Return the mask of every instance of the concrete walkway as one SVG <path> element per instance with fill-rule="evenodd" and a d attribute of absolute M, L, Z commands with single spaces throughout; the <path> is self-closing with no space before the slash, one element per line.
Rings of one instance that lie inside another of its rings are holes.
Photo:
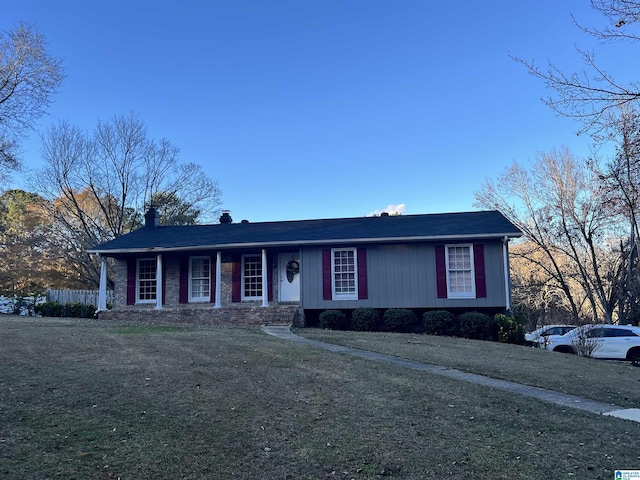
<path fill-rule="evenodd" d="M 289 326 L 265 326 L 261 329 L 268 334 L 286 340 L 305 344 L 333 352 L 360 357 L 373 361 L 397 365 L 406 368 L 422 371 L 426 371 L 437 375 L 477 384 L 556 404 L 569 408 L 583 410 L 591 413 L 610 416 L 640 422 L 640 409 L 624 409 L 619 406 L 595 401 L 571 395 L 516 383 L 465 372 L 455 369 L 415 361 L 359 349 L 351 348 L 304 338 L 291 333 Z"/>

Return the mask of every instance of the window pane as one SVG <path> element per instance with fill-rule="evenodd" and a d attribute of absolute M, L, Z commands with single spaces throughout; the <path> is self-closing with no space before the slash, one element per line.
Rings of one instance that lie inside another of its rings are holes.
<path fill-rule="evenodd" d="M 262 297 L 262 263 L 260 255 L 243 256 L 244 266 L 243 284 L 244 292 L 244 297 L 251 298 L 257 298 Z"/>
<path fill-rule="evenodd" d="M 356 295 L 356 272 L 355 249 L 350 249 L 346 250 L 333 250 L 333 277 L 334 295 L 339 296 L 343 295 L 350 296 Z"/>
<path fill-rule="evenodd" d="M 156 259 L 142 259 L 138 261 L 138 300 L 143 301 L 156 300 Z"/>
<path fill-rule="evenodd" d="M 209 257 L 195 257 L 190 259 L 191 265 L 191 277 L 190 281 L 191 291 L 191 299 L 198 299 L 202 300 L 210 298 L 210 286 L 211 282 L 210 261 Z"/>
<path fill-rule="evenodd" d="M 469 296 L 473 294 L 473 277 L 471 253 L 471 246 L 455 246 L 447 247 L 449 293 L 453 295 Z"/>

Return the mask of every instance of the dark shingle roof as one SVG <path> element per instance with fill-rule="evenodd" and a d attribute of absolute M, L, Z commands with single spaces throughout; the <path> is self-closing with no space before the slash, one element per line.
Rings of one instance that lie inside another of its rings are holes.
<path fill-rule="evenodd" d="M 113 254 L 159 250 L 227 249 L 241 247 L 266 247 L 273 246 L 351 243 L 433 241 L 449 239 L 519 237 L 522 233 L 498 211 L 480 211 L 479 212 L 348 218 L 290 221 L 182 226 L 163 226 L 152 228 L 142 228 L 90 249 L 89 253 Z"/>

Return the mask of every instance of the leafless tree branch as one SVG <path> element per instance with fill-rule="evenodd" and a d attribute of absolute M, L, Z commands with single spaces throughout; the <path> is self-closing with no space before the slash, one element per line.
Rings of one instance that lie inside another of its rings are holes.
<path fill-rule="evenodd" d="M 21 23 L 14 29 L 7 32 L 0 32 L 0 174 L 19 167 L 19 143 L 32 128 L 36 120 L 45 114 L 64 77 L 61 61 L 47 54 L 45 38 L 31 25 Z"/>

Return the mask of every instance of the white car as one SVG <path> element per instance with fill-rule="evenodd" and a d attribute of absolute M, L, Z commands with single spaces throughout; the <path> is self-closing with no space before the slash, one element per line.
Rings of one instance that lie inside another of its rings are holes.
<path fill-rule="evenodd" d="M 525 333 L 525 340 L 527 344 L 542 348 L 545 348 L 547 337 L 554 335 L 563 335 L 577 327 L 574 325 L 547 325 L 537 329 L 530 333 Z"/>
<path fill-rule="evenodd" d="M 579 327 L 561 336 L 547 336 L 546 345 L 547 350 L 564 353 L 581 354 L 595 358 L 606 359 L 629 360 L 636 366 L 640 366 L 640 327 L 628 325 L 591 324 Z"/>

